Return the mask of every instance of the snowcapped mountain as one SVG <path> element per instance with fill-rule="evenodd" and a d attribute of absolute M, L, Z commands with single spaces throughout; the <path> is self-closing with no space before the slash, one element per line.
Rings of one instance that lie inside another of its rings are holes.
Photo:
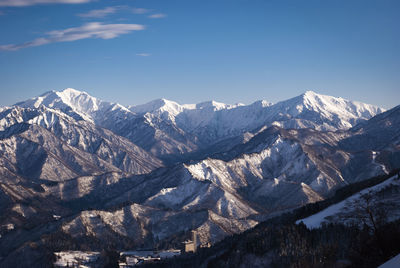
<path fill-rule="evenodd" d="M 330 131 L 347 129 L 384 111 L 378 107 L 348 100 L 318 94 L 308 91 L 302 95 L 289 100 L 273 104 L 266 101 L 258 101 L 249 105 L 238 104 L 234 105 L 229 105 L 212 101 L 198 104 L 187 104 L 183 105 L 163 99 L 154 101 L 144 105 L 130 107 L 131 111 L 144 115 L 151 124 L 157 127 L 160 122 L 167 122 L 179 129 L 198 138 L 193 141 L 200 148 L 206 148 L 219 141 L 249 132 L 253 132 L 263 126 L 277 125 L 283 128 L 311 128 L 319 130 L 330 130 Z"/>
<path fill-rule="evenodd" d="M 19 166 L 15 172 L 23 170 L 22 166 L 30 163 L 29 159 L 42 159 L 43 162 L 32 164 L 32 169 L 27 173 L 38 174 L 39 179 L 58 180 L 64 180 L 78 176 L 116 171 L 138 174 L 147 173 L 162 165 L 161 161 L 150 155 L 142 149 L 123 138 L 115 135 L 110 131 L 101 128 L 88 121 L 78 121 L 59 110 L 55 110 L 42 106 L 38 109 L 24 108 L 19 107 L 5 108 L 1 111 L 0 123 L 2 150 L 2 156 Z M 41 153 L 38 155 L 30 155 L 36 151 Z M 60 175 L 66 170 L 65 176 Z M 38 148 L 33 151 L 31 147 Z M 21 151 L 25 153 L 18 155 Z M 75 162 L 79 160 L 84 162 Z"/>
<path fill-rule="evenodd" d="M 370 120 L 356 126 L 350 130 L 353 134 L 351 139 L 346 140 L 343 144 L 343 146 L 351 147 L 355 149 L 361 150 L 367 147 L 372 147 L 376 150 L 386 150 L 392 152 L 396 152 L 400 147 L 400 106 L 396 106 L 390 110 L 380 114 Z M 379 138 L 377 141 L 377 136 Z"/>
<path fill-rule="evenodd" d="M 319 130 L 338 130 L 347 129 L 380 113 L 384 110 L 375 106 L 333 97 L 322 95 L 309 91 L 295 98 L 275 104 L 264 101 L 258 101 L 248 105 L 239 104 L 231 105 L 212 101 L 195 104 L 187 104 L 181 105 L 175 102 L 164 99 L 158 99 L 142 105 L 133 106 L 126 108 L 120 105 L 102 101 L 90 96 L 86 93 L 71 89 L 66 89 L 59 92 L 54 91 L 15 105 L 23 107 L 37 108 L 43 105 L 47 107 L 60 110 L 77 119 L 81 118 L 92 122 L 99 126 L 106 128 L 121 136 L 125 137 L 142 148 L 167 161 L 188 160 L 184 155 L 191 154 L 201 151 L 208 151 L 212 148 L 219 148 L 216 144 L 225 140 L 257 132 L 261 127 L 276 125 L 285 128 L 311 128 Z"/>
<path fill-rule="evenodd" d="M 59 92 L 53 91 L 10 107 L 0 107 L 0 225 L 11 223 L 20 231 L 29 224 L 32 231 L 8 232 L 0 242 L 0 257 L 4 257 L 29 241 L 37 241 L 45 234 L 61 233 L 82 241 L 100 241 L 105 244 L 126 241 L 136 246 L 152 246 L 155 240 L 168 241 L 192 229 L 196 229 L 201 243 L 215 242 L 230 234 L 244 231 L 271 216 L 306 204 L 324 199 L 342 186 L 400 168 L 399 107 L 386 111 L 375 106 L 314 93 L 310 91 L 291 99 L 274 104 L 262 100 L 249 105 L 238 104 L 230 105 L 213 101 L 196 104 L 181 105 L 161 98 L 146 104 L 127 108 L 120 105 L 102 101 L 74 89 L 67 89 Z M 58 215 L 62 218 L 55 222 L 53 215 Z"/>
<path fill-rule="evenodd" d="M 311 128 L 319 130 L 330 131 L 341 130 L 350 128 L 363 121 L 367 120 L 384 111 L 384 109 L 375 106 L 362 103 L 319 94 L 311 91 L 308 91 L 297 97 L 284 101 L 278 103 L 270 107 L 269 115 L 266 121 L 280 126 L 286 128 Z"/>
<path fill-rule="evenodd" d="M 272 104 L 266 101 L 258 101 L 250 105 L 236 104 L 238 105 L 229 105 L 212 101 L 198 104 L 190 104 L 180 105 L 177 103 L 163 99 L 154 101 L 147 104 L 131 107 L 130 110 L 136 113 L 147 114 L 150 118 L 154 117 L 175 122 L 178 127 L 188 132 L 198 133 L 202 128 L 215 129 L 214 132 L 225 138 L 231 134 L 238 134 L 244 131 L 251 131 L 263 125 L 270 125 L 274 124 L 286 128 L 303 128 L 307 127 L 322 130 L 330 130 L 347 129 L 362 121 L 366 120 L 384 111 L 385 110 L 375 106 L 324 95 L 317 94 L 311 91 L 308 91 L 297 97 L 276 104 Z"/>
<path fill-rule="evenodd" d="M 30 108 L 38 108 L 42 106 L 61 111 L 75 119 L 88 121 L 98 126 L 108 129 L 121 136 L 125 137 L 142 148 L 158 156 L 165 154 L 179 154 L 190 151 L 197 147 L 184 135 L 183 131 L 167 121 L 159 120 L 155 126 L 155 120 L 151 120 L 151 116 L 137 115 L 121 105 L 100 100 L 85 93 L 74 89 L 69 88 L 62 91 L 51 91 L 46 93 L 41 96 L 22 102 L 15 104 L 15 106 Z"/>
<path fill-rule="evenodd" d="M 106 114 L 108 118 L 112 114 L 116 113 L 116 111 L 120 114 L 130 113 L 128 109 L 118 104 L 103 101 L 91 96 L 85 92 L 76 90 L 71 88 L 68 88 L 61 91 L 49 91 L 38 97 L 33 98 L 26 101 L 15 104 L 17 106 L 28 108 L 38 108 L 41 106 L 59 110 L 75 118 L 79 118 L 79 116 L 88 121 L 98 123 Z"/>

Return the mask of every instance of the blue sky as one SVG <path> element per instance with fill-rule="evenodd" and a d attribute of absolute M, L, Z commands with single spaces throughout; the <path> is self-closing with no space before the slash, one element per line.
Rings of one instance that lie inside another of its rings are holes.
<path fill-rule="evenodd" d="M 43 93 L 49 90 L 59 90 L 70 87 L 86 91 L 94 96 L 126 105 L 140 104 L 161 97 L 184 103 L 194 103 L 212 99 L 228 103 L 250 103 L 256 100 L 263 99 L 274 102 L 298 95 L 307 90 L 369 103 L 389 108 L 400 104 L 400 0 L 390 0 L 183 0 L 0 0 L 0 105 L 8 105 Z"/>

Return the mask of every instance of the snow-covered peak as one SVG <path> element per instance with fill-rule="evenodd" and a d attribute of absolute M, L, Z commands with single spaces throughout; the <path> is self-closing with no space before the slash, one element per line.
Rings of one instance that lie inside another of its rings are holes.
<path fill-rule="evenodd" d="M 308 90 L 306 91 L 301 95 L 304 97 L 314 97 L 318 95 L 321 95 L 311 90 Z"/>
<path fill-rule="evenodd" d="M 67 88 L 63 90 L 58 92 L 58 95 L 65 94 L 65 95 L 69 94 L 70 96 L 74 96 L 83 95 L 81 94 L 89 95 L 88 93 L 84 91 L 80 91 L 72 88 Z"/>
<path fill-rule="evenodd" d="M 140 114 L 151 113 L 162 113 L 166 112 L 174 116 L 175 116 L 181 112 L 186 108 L 185 105 L 181 105 L 176 102 L 161 98 L 162 99 L 157 99 L 149 102 L 145 104 L 133 106 L 129 107 L 132 112 Z"/>
<path fill-rule="evenodd" d="M 334 97 L 326 95 L 318 94 L 312 91 L 306 91 L 306 92 L 296 97 L 283 101 L 271 106 L 270 113 L 271 117 L 280 114 L 285 116 L 289 119 L 296 119 L 307 120 L 321 125 L 326 124 L 321 129 L 329 130 L 342 129 L 347 129 L 364 120 L 367 120 L 376 115 L 384 111 L 384 109 L 371 105 L 355 101 L 351 101 L 338 97 Z"/>
<path fill-rule="evenodd" d="M 149 113 L 154 114 L 158 114 L 166 112 L 172 116 L 176 116 L 186 110 L 200 110 L 205 109 L 213 111 L 217 111 L 221 110 L 234 108 L 239 106 L 243 106 L 242 104 L 238 104 L 232 105 L 219 102 L 215 101 L 209 101 L 203 102 L 196 104 L 179 104 L 176 102 L 162 98 L 161 99 L 157 99 L 141 105 L 137 105 L 129 107 L 130 110 L 135 113 L 142 114 Z"/>
<path fill-rule="evenodd" d="M 259 100 L 254 102 L 249 106 L 264 108 L 272 105 L 274 104 L 265 100 Z M 236 106 L 245 106 L 247 105 L 240 104 L 238 105 Z"/>
<path fill-rule="evenodd" d="M 230 109 L 236 107 L 236 105 L 231 105 L 219 102 L 212 100 L 213 101 L 208 101 L 197 104 L 196 105 L 196 109 L 210 109 L 216 111 L 226 109 Z"/>
<path fill-rule="evenodd" d="M 351 114 L 354 116 L 364 117 L 366 116 L 370 117 L 384 111 L 384 109 L 378 107 L 373 105 L 363 103 L 356 101 L 352 101 L 339 97 L 334 97 L 326 95 L 318 94 L 312 91 L 307 91 L 301 95 L 303 103 L 306 107 L 317 111 L 329 113 L 346 114 L 348 115 Z"/>
<path fill-rule="evenodd" d="M 60 110 L 70 115 L 74 112 L 84 119 L 90 121 L 95 121 L 96 117 L 102 116 L 101 114 L 106 111 L 111 111 L 120 110 L 123 112 L 129 112 L 128 109 L 119 104 L 102 101 L 90 95 L 86 92 L 77 90 L 72 88 L 68 88 L 61 91 L 50 91 L 38 97 L 33 98 L 26 101 L 15 104 L 17 106 L 33 108 L 38 108 L 42 106 Z"/>
<path fill-rule="evenodd" d="M 351 102 L 344 99 L 339 97 L 339 98 L 334 97 L 315 93 L 315 92 L 311 91 L 307 91 L 301 95 L 300 96 L 302 104 L 306 106 L 307 108 L 320 109 L 321 107 L 330 108 L 330 110 L 334 109 L 335 108 L 337 110 Z"/>
<path fill-rule="evenodd" d="M 101 101 L 96 98 L 91 96 L 85 92 L 81 92 L 77 90 L 69 88 L 59 92 L 55 92 L 55 93 L 61 100 L 64 103 L 78 111 L 81 112 L 87 113 L 91 113 L 99 110 L 99 106 Z"/>

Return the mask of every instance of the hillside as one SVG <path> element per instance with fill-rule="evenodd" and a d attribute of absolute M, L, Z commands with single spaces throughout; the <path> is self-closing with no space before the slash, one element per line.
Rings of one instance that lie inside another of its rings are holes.
<path fill-rule="evenodd" d="M 373 217 L 379 218 L 382 207 L 394 209 L 398 213 L 398 206 L 392 206 L 392 199 L 398 200 L 399 190 L 399 176 L 391 174 L 386 176 L 377 177 L 347 186 L 342 188 L 332 197 L 323 201 L 308 205 L 278 217 L 272 218 L 241 234 L 233 235 L 216 244 L 211 248 L 201 249 L 194 255 L 185 255 L 175 260 L 167 261 L 157 265 L 159 267 L 295 267 L 376 267 L 400 252 L 398 244 L 400 238 L 399 217 L 390 217 L 377 222 L 376 229 L 371 225 L 360 225 L 363 221 L 363 217 L 353 217 L 354 222 L 346 221 L 335 221 L 317 226 L 315 219 L 321 219 L 320 215 L 330 211 L 342 203 L 366 193 L 378 198 L 381 207 L 374 207 Z M 380 198 L 384 193 L 391 193 L 384 201 Z M 391 216 L 391 211 L 387 211 Z"/>

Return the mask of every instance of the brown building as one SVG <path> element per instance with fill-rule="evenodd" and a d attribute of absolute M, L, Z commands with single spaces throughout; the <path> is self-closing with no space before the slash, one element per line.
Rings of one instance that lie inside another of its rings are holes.
<path fill-rule="evenodd" d="M 195 253 L 197 249 L 197 235 L 196 231 L 192 231 L 192 240 L 185 241 L 183 242 L 185 245 L 185 252 L 191 252 Z"/>

